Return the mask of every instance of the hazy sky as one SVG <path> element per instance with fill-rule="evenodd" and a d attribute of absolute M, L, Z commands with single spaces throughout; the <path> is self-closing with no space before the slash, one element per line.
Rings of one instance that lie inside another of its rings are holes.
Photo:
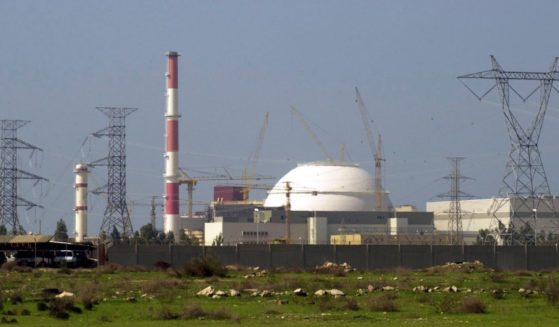
<path fill-rule="evenodd" d="M 166 50 L 180 51 L 181 166 L 194 170 L 192 176 L 226 168 L 234 175 L 240 175 L 253 151 L 264 114 L 270 111 L 270 122 L 257 172 L 279 178 L 301 162 L 323 159 L 320 150 L 289 112 L 290 105 L 299 107 L 331 153 L 337 153 L 341 143 L 346 144 L 350 159 L 372 172 L 372 160 L 354 98 L 353 87 L 358 86 L 374 121 L 383 136 L 385 153 L 385 184 L 395 204 L 410 203 L 424 209 L 425 202 L 448 190 L 447 181 L 438 179 L 449 172 L 448 156 L 465 156 L 462 173 L 476 179 L 465 184 L 463 190 L 484 198 L 498 193 L 510 144 L 495 93 L 480 103 L 456 80 L 456 76 L 490 68 L 489 54 L 495 54 L 505 69 L 546 71 L 557 52 L 558 1 L 120 1 L 5 1 L 0 1 L 0 119 L 28 119 L 33 122 L 20 130 L 19 137 L 44 149 L 43 154 L 29 159 L 29 152 L 21 152 L 21 168 L 46 177 L 51 181 L 41 186 L 21 185 L 23 196 L 46 207 L 42 210 L 19 211 L 22 224 L 29 230 L 38 230 L 38 220 L 42 220 L 43 232 L 53 232 L 56 220 L 64 218 L 73 232 L 73 166 L 80 161 L 104 157 L 107 147 L 106 139 L 82 143 L 87 135 L 106 126 L 107 118 L 95 110 L 95 106 L 124 106 L 140 108 L 127 120 L 128 160 L 128 199 L 146 205 L 152 195 L 162 195 Z M 559 191 L 558 102 L 554 94 L 540 144 L 552 191 Z M 103 198 L 91 196 L 90 235 L 99 229 L 104 208 Z M 148 221 L 147 206 L 133 206 L 133 224 L 136 229 Z M 201 183 L 195 194 L 195 201 L 210 202 L 212 183 Z M 103 185 L 107 173 L 100 168 L 93 173 L 91 186 Z M 530 118 L 529 106 L 517 114 Z"/>

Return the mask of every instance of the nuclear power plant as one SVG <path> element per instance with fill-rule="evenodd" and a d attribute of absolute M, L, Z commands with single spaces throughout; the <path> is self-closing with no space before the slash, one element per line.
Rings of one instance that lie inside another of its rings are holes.
<path fill-rule="evenodd" d="M 431 244 L 461 245 L 474 243 L 508 245 L 548 244 L 557 240 L 559 229 L 558 201 L 550 190 L 538 147 L 541 131 L 551 92 L 556 90 L 553 84 L 559 77 L 556 58 L 548 72 L 505 71 L 492 55 L 492 69 L 482 72 L 460 76 L 459 80 L 480 100 L 497 90 L 509 133 L 511 148 L 500 191 L 492 199 L 477 199 L 462 191 L 461 182 L 467 179 L 460 171 L 461 157 L 450 157 L 451 173 L 443 179 L 450 181 L 450 191 L 441 195 L 445 200 L 427 202 L 425 212 L 409 205 L 394 205 L 389 192 L 383 185 L 383 166 L 385 162 L 380 131 L 373 133 L 369 114 L 359 90 L 355 88 L 356 113 L 363 123 L 368 148 L 374 167 L 362 167 L 341 157 L 334 160 L 298 108 L 292 107 L 291 111 L 321 150 L 325 158 L 315 161 L 299 163 L 272 185 L 252 185 L 250 181 L 271 179 L 255 172 L 269 121 L 269 112 L 265 116 L 251 160 L 242 176 L 221 175 L 190 177 L 180 163 L 179 130 L 180 126 L 179 99 L 179 52 L 171 51 L 166 54 L 166 106 L 160 124 L 165 128 L 163 156 L 163 194 L 154 186 L 152 197 L 151 228 L 161 233 L 167 242 L 181 243 L 186 239 L 195 244 L 207 245 L 266 244 L 342 244 L 349 245 L 372 244 Z M 115 238 L 133 239 L 144 217 L 129 215 L 126 192 L 126 159 L 125 118 L 137 109 L 122 107 L 98 107 L 109 119 L 109 126 L 91 135 L 98 137 L 108 136 L 109 140 L 108 157 L 90 162 L 81 162 L 75 166 L 75 231 L 71 238 L 77 243 Z M 16 235 L 22 228 L 17 216 L 17 207 L 21 202 L 17 188 L 17 180 L 23 177 L 42 180 L 39 176 L 21 171 L 17 174 L 17 148 L 41 150 L 16 138 L 16 131 L 28 122 L 2 120 L 2 155 L 0 199 L 0 224 L 8 226 Z M 510 95 L 517 95 L 525 100 L 538 92 L 541 96 L 536 119 L 528 126 L 520 124 L 510 106 Z M 106 207 L 100 231 L 91 233 L 88 227 L 88 195 L 105 194 Z M 214 186 L 213 200 L 203 211 L 193 212 L 193 191 L 199 181 L 219 183 Z M 107 184 L 102 188 L 92 190 L 88 188 L 88 175 L 100 166 L 107 166 Z M 479 79 L 491 81 L 494 85 L 480 96 L 466 83 Z M 517 81 L 535 82 L 535 89 L 524 98 L 510 84 Z M 181 209 L 180 187 L 186 183 L 188 203 Z M 268 194 L 262 199 L 254 199 L 250 189 L 263 188 Z M 158 220 L 156 206 L 163 207 L 163 218 Z M 235 185 L 232 181 L 242 181 L 242 185 Z M 27 201 L 26 206 L 37 206 Z"/>

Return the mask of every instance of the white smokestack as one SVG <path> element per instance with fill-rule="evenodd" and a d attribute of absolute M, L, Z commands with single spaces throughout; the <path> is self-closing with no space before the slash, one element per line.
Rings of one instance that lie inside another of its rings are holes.
<path fill-rule="evenodd" d="M 87 234 L 87 208 L 88 178 L 89 170 L 87 164 L 81 163 L 76 166 L 74 171 L 75 173 L 75 209 L 74 207 L 75 215 L 75 238 L 76 242 L 83 242 Z"/>

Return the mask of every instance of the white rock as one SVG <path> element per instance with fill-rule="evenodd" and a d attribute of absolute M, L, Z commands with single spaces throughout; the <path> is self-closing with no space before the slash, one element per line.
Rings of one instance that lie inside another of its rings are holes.
<path fill-rule="evenodd" d="M 64 291 L 63 292 L 55 296 L 55 298 L 60 298 L 75 297 L 75 294 L 70 292 Z"/>
<path fill-rule="evenodd" d="M 215 291 L 213 287 L 211 286 L 209 286 L 201 290 L 196 294 L 199 296 L 206 296 L 210 297 L 210 296 L 214 295 Z"/>
<path fill-rule="evenodd" d="M 342 296 L 346 295 L 340 290 L 336 289 L 332 289 L 328 291 L 329 294 L 336 297 Z"/>
<path fill-rule="evenodd" d="M 227 293 L 221 290 L 217 290 L 219 291 L 215 292 L 215 295 L 222 297 L 227 296 Z"/>
<path fill-rule="evenodd" d="M 395 289 L 394 287 L 390 286 L 384 286 L 383 288 L 382 286 L 382 291 L 394 291 Z"/>
<path fill-rule="evenodd" d="M 317 290 L 314 294 L 315 296 L 319 296 L 320 297 L 325 295 L 328 293 L 324 290 Z"/>
<path fill-rule="evenodd" d="M 231 297 L 235 297 L 240 296 L 240 292 L 234 289 L 230 289 L 229 294 Z"/>

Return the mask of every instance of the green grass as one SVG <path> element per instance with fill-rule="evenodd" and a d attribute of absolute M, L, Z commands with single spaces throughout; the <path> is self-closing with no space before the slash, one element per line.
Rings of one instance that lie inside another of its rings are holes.
<path fill-rule="evenodd" d="M 0 271 L 0 298 L 4 306 L 0 311 L 0 318 L 10 319 L 15 318 L 18 326 L 170 326 L 194 325 L 199 326 L 329 326 L 333 324 L 347 326 L 377 325 L 382 326 L 528 326 L 556 326 L 559 319 L 559 302 L 553 303 L 559 296 L 555 281 L 559 281 L 559 272 L 493 272 L 482 269 L 471 272 L 440 268 L 421 271 L 398 270 L 379 272 L 320 273 L 306 272 L 270 272 L 263 276 L 244 278 L 248 271 L 231 272 L 225 277 L 193 278 L 171 272 L 153 271 L 149 272 L 118 269 L 77 270 L 67 274 L 52 270 L 25 272 L 12 272 Z M 84 311 L 80 314 L 71 312 L 69 320 L 60 320 L 49 315 L 49 311 L 38 311 L 37 303 L 43 301 L 42 288 L 55 288 L 76 293 L 75 305 Z M 272 290 L 276 292 L 289 292 L 300 286 L 310 294 L 306 297 L 298 297 L 292 294 L 278 294 L 271 297 L 252 297 L 244 292 L 240 297 L 216 299 L 197 297 L 195 293 L 209 285 L 222 290 L 252 288 Z M 462 307 L 466 297 L 473 298 L 484 306 L 486 313 L 465 313 Z M 454 285 L 460 289 L 460 293 L 448 293 L 441 290 L 429 293 L 412 292 L 413 288 L 420 285 L 443 288 Z M 335 299 L 331 297 L 318 298 L 312 295 L 316 290 L 337 288 L 345 292 L 347 296 Z M 194 306 L 198 305 L 203 318 L 183 319 L 185 308 Z M 397 291 L 390 292 L 375 291 L 367 293 L 367 285 L 396 287 Z M 83 298 L 99 302 L 90 310 L 85 310 Z M 519 288 L 534 290 L 538 294 L 526 295 L 518 293 Z M 18 294 L 24 302 L 12 304 L 9 298 Z M 31 315 L 20 315 L 23 309 L 28 309 Z M 356 295 L 359 288 L 365 291 L 363 295 Z M 279 304 L 282 299 L 288 304 Z"/>

